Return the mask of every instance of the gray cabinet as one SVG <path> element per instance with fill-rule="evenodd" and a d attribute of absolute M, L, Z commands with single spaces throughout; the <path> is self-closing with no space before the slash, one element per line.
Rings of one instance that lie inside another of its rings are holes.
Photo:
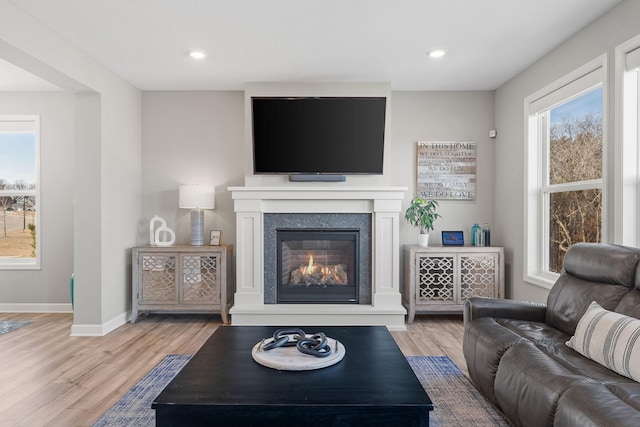
<path fill-rule="evenodd" d="M 464 300 L 475 296 L 497 298 L 504 298 L 504 251 L 503 247 L 451 246 L 443 246 L 423 247 L 407 244 L 404 248 L 404 275 L 403 304 L 408 310 L 408 323 L 412 323 L 416 313 L 441 313 L 462 312 Z"/>
<path fill-rule="evenodd" d="M 224 323 L 229 323 L 228 311 L 233 293 L 231 282 L 227 275 L 230 271 L 231 245 L 205 246 L 176 245 L 168 247 L 150 246 L 133 248 L 132 255 L 133 272 L 132 285 L 132 308 L 131 323 L 136 322 L 139 311 L 194 312 L 220 313 Z"/>

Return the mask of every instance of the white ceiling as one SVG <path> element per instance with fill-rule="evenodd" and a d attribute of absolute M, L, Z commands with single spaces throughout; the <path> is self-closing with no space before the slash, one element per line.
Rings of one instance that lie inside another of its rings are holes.
<path fill-rule="evenodd" d="M 616 0 L 74 0 L 11 0 L 18 6 L 142 90 L 242 90 L 246 82 L 390 82 L 393 90 L 492 90 L 500 86 L 621 1 Z M 436 61 L 428 57 L 425 52 L 436 47 L 447 49 L 447 56 Z M 18 79 L 13 72 L 7 77 L 0 63 L 0 89 L 12 85 L 10 79 Z M 197 62 L 187 55 L 190 49 L 201 49 L 209 56 Z"/>

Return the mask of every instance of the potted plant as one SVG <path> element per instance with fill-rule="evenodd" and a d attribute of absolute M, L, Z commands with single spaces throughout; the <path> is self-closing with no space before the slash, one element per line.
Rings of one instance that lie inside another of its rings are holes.
<path fill-rule="evenodd" d="M 420 233 L 419 238 L 419 245 L 424 247 L 428 246 L 429 231 L 434 229 L 433 223 L 436 219 L 442 217 L 434 211 L 438 205 L 438 202 L 434 200 L 429 200 L 419 197 L 415 197 L 411 202 L 409 207 L 406 211 L 405 218 L 409 224 L 419 228 Z"/>

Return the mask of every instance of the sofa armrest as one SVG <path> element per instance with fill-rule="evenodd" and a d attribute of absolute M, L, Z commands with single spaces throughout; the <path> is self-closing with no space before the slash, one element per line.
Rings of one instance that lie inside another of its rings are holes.
<path fill-rule="evenodd" d="M 465 300 L 464 306 L 463 317 L 465 324 L 476 318 L 482 317 L 505 318 L 540 322 L 544 322 L 546 311 L 546 304 L 524 301 L 476 297 L 472 298 Z"/>

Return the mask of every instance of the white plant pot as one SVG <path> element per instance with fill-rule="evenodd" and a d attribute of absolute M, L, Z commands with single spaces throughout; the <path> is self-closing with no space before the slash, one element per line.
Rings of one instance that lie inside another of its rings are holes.
<path fill-rule="evenodd" d="M 423 234 L 419 234 L 418 237 L 418 245 L 422 247 L 428 247 L 429 235 L 430 234 L 427 233 Z"/>

